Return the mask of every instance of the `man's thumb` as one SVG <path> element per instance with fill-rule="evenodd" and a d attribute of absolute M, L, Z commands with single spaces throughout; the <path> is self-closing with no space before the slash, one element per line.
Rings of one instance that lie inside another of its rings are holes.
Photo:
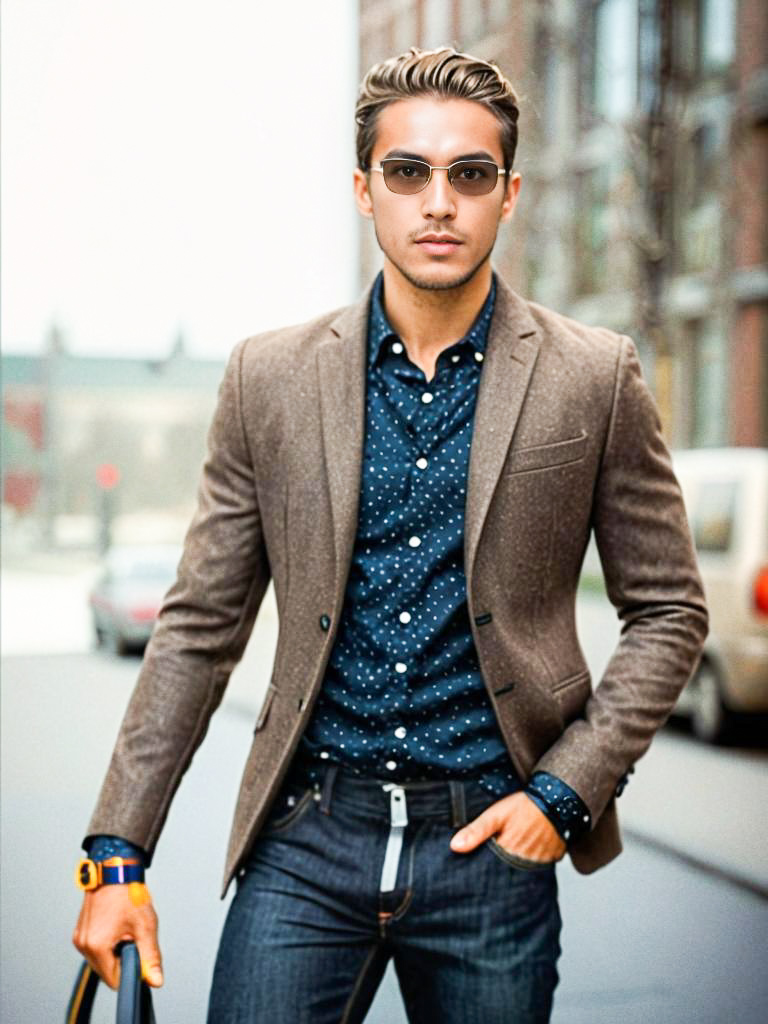
<path fill-rule="evenodd" d="M 141 940 L 137 937 L 136 942 L 140 958 L 142 978 L 152 987 L 160 987 L 163 983 L 162 958 L 157 943 L 148 937 Z"/>
<path fill-rule="evenodd" d="M 141 963 L 142 977 L 151 987 L 158 987 L 162 986 L 164 980 L 161 966 L 158 960 L 141 956 Z"/>

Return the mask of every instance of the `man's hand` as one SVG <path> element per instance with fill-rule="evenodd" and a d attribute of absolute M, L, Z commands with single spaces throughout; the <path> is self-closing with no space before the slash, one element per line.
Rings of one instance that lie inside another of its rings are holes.
<path fill-rule="evenodd" d="M 111 988 L 116 989 L 119 984 L 120 962 L 114 952 L 115 946 L 122 941 L 135 941 L 139 953 L 143 977 L 152 987 L 159 987 L 163 984 L 162 959 L 157 939 L 157 916 L 152 904 L 148 888 L 142 883 L 104 885 L 92 892 L 86 892 L 78 921 L 73 936 L 73 943 L 90 965 Z"/>
<path fill-rule="evenodd" d="M 523 791 L 505 797 L 494 803 L 475 819 L 456 833 L 451 840 L 451 849 L 459 853 L 468 853 L 492 836 L 506 850 L 532 861 L 553 862 L 561 859 L 565 853 L 566 845 L 548 818 Z"/>

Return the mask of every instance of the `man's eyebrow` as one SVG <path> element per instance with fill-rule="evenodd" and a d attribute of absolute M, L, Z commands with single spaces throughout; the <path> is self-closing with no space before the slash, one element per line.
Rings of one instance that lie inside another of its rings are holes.
<path fill-rule="evenodd" d="M 430 163 L 423 155 L 400 149 L 392 149 L 381 159 L 395 159 L 418 160 L 428 164 Z M 462 154 L 454 158 L 451 163 L 467 160 L 487 160 L 496 164 L 495 158 L 491 154 L 486 151 L 476 151 L 474 152 Z"/>

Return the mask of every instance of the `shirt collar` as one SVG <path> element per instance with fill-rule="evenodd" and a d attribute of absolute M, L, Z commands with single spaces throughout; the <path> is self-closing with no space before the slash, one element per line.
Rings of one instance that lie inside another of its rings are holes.
<path fill-rule="evenodd" d="M 383 303 L 383 275 L 380 271 L 374 283 L 369 316 L 368 335 L 368 363 L 369 367 L 375 364 L 381 356 L 385 342 L 399 339 L 386 316 Z M 485 353 L 496 296 L 496 277 L 495 272 L 492 276 L 491 288 L 481 309 L 467 333 L 457 344 L 469 343 L 477 352 Z"/>

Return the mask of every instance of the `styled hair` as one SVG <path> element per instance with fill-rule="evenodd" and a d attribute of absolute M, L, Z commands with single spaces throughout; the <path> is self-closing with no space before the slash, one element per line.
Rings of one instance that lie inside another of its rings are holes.
<path fill-rule="evenodd" d="M 399 100 L 423 96 L 466 99 L 484 105 L 497 117 L 501 128 L 501 140 L 505 169 L 511 169 L 517 144 L 518 98 L 511 84 L 504 76 L 496 64 L 458 51 L 450 46 L 427 51 L 412 46 L 409 51 L 376 64 L 369 69 L 361 84 L 355 109 L 357 158 L 360 169 L 369 170 L 372 151 L 375 143 L 378 115 L 388 105 Z"/>

